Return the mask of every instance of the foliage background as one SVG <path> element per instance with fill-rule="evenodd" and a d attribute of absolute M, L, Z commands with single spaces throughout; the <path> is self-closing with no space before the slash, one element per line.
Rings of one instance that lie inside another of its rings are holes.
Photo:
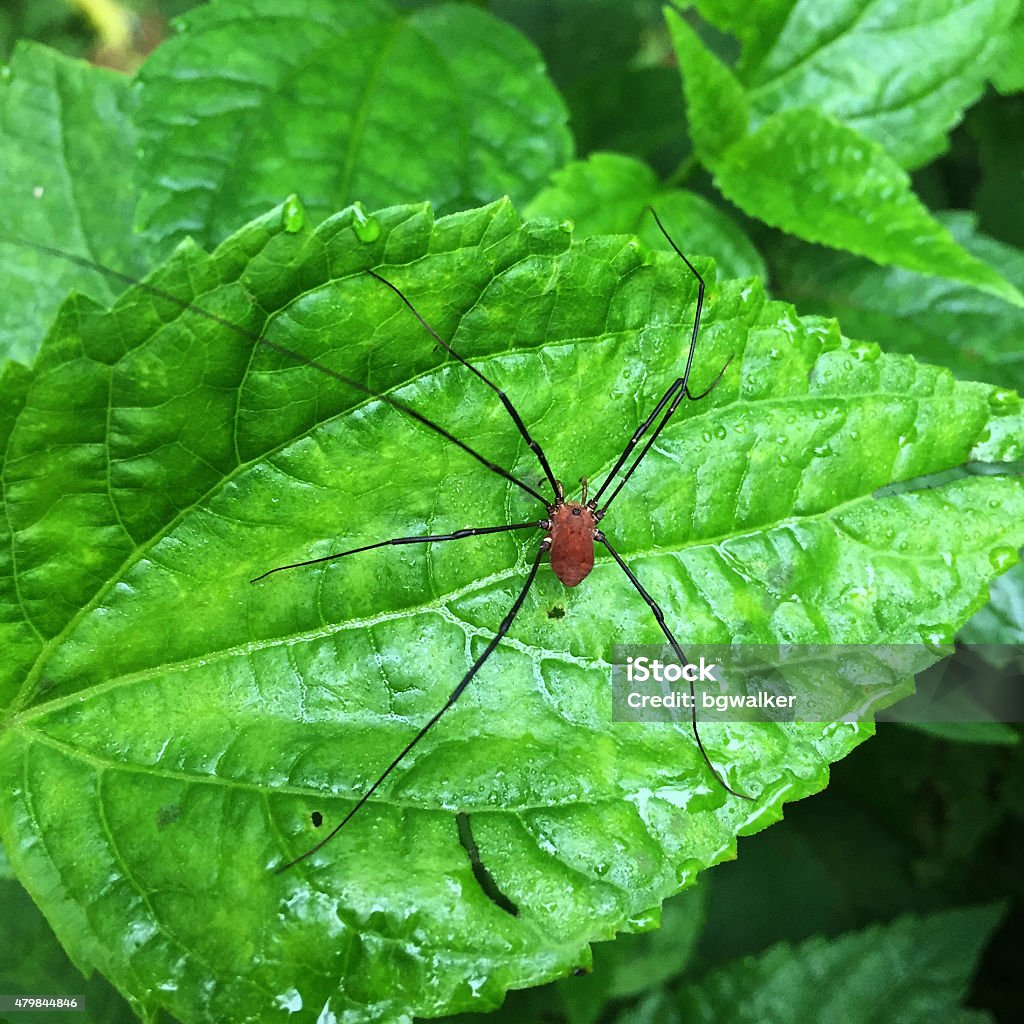
<path fill-rule="evenodd" d="M 1010 1020 L 1019 1002 L 1015 972 L 1024 935 L 1021 874 L 1016 869 L 1024 836 L 1024 756 L 1017 729 L 962 730 L 946 737 L 907 728 L 882 727 L 877 737 L 836 766 L 827 792 L 788 809 L 785 821 L 740 846 L 740 860 L 722 866 L 666 908 L 664 929 L 597 949 L 594 975 L 511 996 L 505 1008 L 487 1019 L 571 1021 L 772 1020 L 876 1019 L 886 970 L 898 963 L 905 1002 L 884 1001 L 890 1020 Z M 533 40 L 567 103 L 578 159 L 609 151 L 647 164 L 612 167 L 589 201 L 579 183 L 566 176 L 533 200 L 535 211 L 573 217 L 582 231 L 636 230 L 637 206 L 648 198 L 675 213 L 677 185 L 700 197 L 702 218 L 724 215 L 735 228 L 733 251 L 715 253 L 737 273 L 763 273 L 774 295 L 794 302 L 800 311 L 839 316 L 845 333 L 944 364 L 962 376 L 1020 388 L 1024 376 L 1023 315 L 991 282 L 987 293 L 967 282 L 978 270 L 950 255 L 950 276 L 878 264 L 783 234 L 758 217 L 757 199 L 735 190 L 730 204 L 716 136 L 697 123 L 700 84 L 684 79 L 693 127 L 687 124 L 672 38 L 657 3 L 606 0 L 499 0 L 483 6 Z M 917 194 L 965 246 L 1019 288 L 1024 288 L 1024 206 L 1018 200 L 1024 180 L 1023 30 L 1018 6 L 1006 3 L 970 69 L 944 60 L 941 45 L 931 57 L 940 80 L 958 85 L 916 150 L 898 153 Z M 92 1021 L 134 1020 L 126 1003 L 98 977 L 82 984 L 22 889 L 0 860 L 4 916 L 0 939 L 0 990 L 87 991 Z M 0 15 L 3 46 L 27 35 L 80 55 L 97 51 L 96 24 L 62 2 L 7 3 Z M 970 640 L 1019 640 L 1024 619 L 1019 572 L 997 583 L 993 604 L 964 631 Z M 705 45 L 729 65 L 735 63 L 744 22 L 737 16 L 733 35 L 701 25 Z M 132 69 L 147 41 L 104 40 L 104 60 Z M 850 53 L 830 56 L 855 78 L 859 62 L 883 61 L 865 36 Z M 163 20 L 190 6 L 139 4 L 149 33 L 158 37 Z M 709 19 L 729 28 L 729 3 L 696 4 Z M 756 78 L 757 33 L 743 40 L 748 72 Z M 995 5 L 949 3 L 948 8 L 994 17 Z M 768 8 L 783 18 L 793 3 L 764 4 L 758 25 L 769 25 Z M 835 4 L 877 12 L 883 4 Z M 902 5 L 910 18 L 931 5 Z M 822 1004 L 805 1003 L 810 988 Z"/>

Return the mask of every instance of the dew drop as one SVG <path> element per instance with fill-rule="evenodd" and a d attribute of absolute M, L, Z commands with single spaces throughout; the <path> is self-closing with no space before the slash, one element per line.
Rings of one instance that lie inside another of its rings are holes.
<path fill-rule="evenodd" d="M 723 439 L 727 436 L 727 432 L 725 427 L 719 424 L 714 431 L 715 437 L 719 439 Z"/>
<path fill-rule="evenodd" d="M 923 644 L 929 652 L 945 656 L 952 653 L 952 638 L 954 631 L 953 626 L 939 624 L 920 626 L 919 635 Z"/>
<path fill-rule="evenodd" d="M 1020 397 L 1015 391 L 1008 389 L 997 388 L 990 393 L 988 401 L 991 408 L 998 413 L 1005 413 L 1016 410 L 1020 405 Z"/>
<path fill-rule="evenodd" d="M 282 225 L 286 233 L 295 234 L 301 230 L 305 223 L 305 211 L 297 196 L 291 196 L 285 201 L 282 211 Z"/>
<path fill-rule="evenodd" d="M 991 565 L 999 572 L 1003 572 L 1017 562 L 1018 558 L 1016 549 L 1006 546 L 999 546 L 991 551 L 989 557 Z"/>
<path fill-rule="evenodd" d="M 559 223 L 559 230 L 567 234 L 571 234 L 574 229 L 574 221 L 570 219 L 566 219 Z"/>
<path fill-rule="evenodd" d="M 381 231 L 380 223 L 376 218 L 368 215 L 361 203 L 355 202 L 341 212 L 350 215 L 350 225 L 359 241 L 369 243 L 378 239 Z"/>
<path fill-rule="evenodd" d="M 653 930 L 659 927 L 661 922 L 661 916 L 659 910 L 652 910 L 637 915 L 628 919 L 627 924 L 627 929 L 631 932 L 644 932 Z"/>

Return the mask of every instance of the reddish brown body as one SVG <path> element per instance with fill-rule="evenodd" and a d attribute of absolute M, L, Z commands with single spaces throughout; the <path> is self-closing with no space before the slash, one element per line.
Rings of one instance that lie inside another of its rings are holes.
<path fill-rule="evenodd" d="M 575 587 L 587 577 L 594 565 L 594 544 L 599 522 L 590 506 L 572 502 L 566 503 L 559 501 L 550 509 L 546 542 L 550 553 L 550 562 L 553 572 L 566 587 Z"/>

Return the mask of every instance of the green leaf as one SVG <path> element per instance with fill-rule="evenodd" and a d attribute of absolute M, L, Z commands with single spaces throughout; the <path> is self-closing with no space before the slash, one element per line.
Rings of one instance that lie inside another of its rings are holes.
<path fill-rule="evenodd" d="M 901 351 L 947 367 L 961 378 L 984 380 L 1024 390 L 1024 352 L 1019 341 L 1024 334 L 1024 311 L 966 285 L 935 276 L 924 276 L 896 267 L 882 268 L 850 255 L 815 248 L 794 242 L 777 249 L 771 270 L 779 292 L 805 312 L 827 313 L 838 317 L 848 336 L 869 338 L 892 351 Z M 1024 253 L 987 237 L 976 228 L 976 218 L 965 212 L 938 215 L 939 219 L 962 247 L 1001 272 L 1006 280 L 1024 289 Z"/>
<path fill-rule="evenodd" d="M 749 108 L 742 84 L 722 62 L 704 46 L 692 28 L 667 6 L 664 11 L 678 59 L 687 103 L 690 134 L 697 154 L 710 167 L 733 145 L 748 133 Z"/>
<path fill-rule="evenodd" d="M 190 235 L 207 244 L 219 241 L 237 224 L 297 191 L 315 220 L 357 199 L 372 206 L 429 199 L 441 210 L 457 210 L 506 195 L 526 200 L 573 153 L 564 104 L 548 79 L 538 53 L 518 32 L 475 7 L 450 4 L 399 14 L 384 0 L 312 0 L 291 11 L 275 0 L 222 0 L 189 13 L 182 34 L 160 47 L 141 69 L 140 132 L 144 151 L 138 219 L 154 239 Z"/>
<path fill-rule="evenodd" d="M 622 233 L 637 234 L 649 247 L 671 251 L 670 247 L 648 211 L 648 207 L 655 208 L 670 234 L 689 255 L 699 254 L 713 257 L 722 276 L 766 278 L 767 270 L 753 245 L 732 219 L 698 194 L 680 189 L 663 188 L 652 170 L 642 162 L 618 154 L 594 153 L 585 161 L 571 162 L 553 175 L 552 183 L 527 206 L 526 213 L 529 217 L 571 218 L 576 231 L 581 234 Z"/>
<path fill-rule="evenodd" d="M 735 849 L 735 840 L 778 819 L 782 803 L 823 788 L 828 767 L 870 733 L 861 725 L 704 726 L 703 740 L 733 785 L 757 795 L 752 806 L 714 785 L 686 726 L 611 723 L 607 663 L 612 642 L 661 640 L 653 616 L 606 557 L 582 587 L 567 591 L 544 569 L 504 642 L 454 708 L 333 843 L 283 876 L 270 870 L 314 845 L 442 703 L 510 608 L 542 535 L 528 531 L 372 552 L 248 584 L 266 569 L 393 537 L 534 520 L 544 509 L 398 410 L 138 287 L 107 313 L 81 297 L 68 300 L 34 368 L 3 389 L 3 629 L 0 831 L 14 869 L 82 970 L 97 968 L 149 1015 L 161 1006 L 184 1022 L 269 1017 L 287 1007 L 359 1021 L 492 1008 L 505 994 L 587 965 L 589 943 L 611 938 Z M 1024 541 L 1024 488 L 1017 478 L 981 476 L 880 497 L 879 487 L 958 465 L 1008 410 L 991 388 L 840 338 L 835 325 L 766 299 L 755 282 L 716 282 L 704 261 L 709 288 L 692 389 L 704 388 L 733 359 L 708 399 L 683 407 L 602 524 L 685 641 L 898 641 L 950 635 L 984 600 L 996 555 Z M 403 290 L 438 331 L 508 392 L 565 481 L 602 475 L 685 359 L 696 287 L 685 265 L 619 236 L 576 241 L 549 221 L 522 225 L 508 201 L 435 221 L 426 205 L 392 208 L 363 223 L 350 210 L 309 234 L 291 204 L 247 226 L 210 257 L 187 245 L 153 275 L 153 285 L 407 402 L 530 482 L 540 470 L 494 395 L 435 346 L 394 294 L 362 271 L 372 266 Z M 521 915 L 503 911 L 478 884 L 455 814 L 468 814 L 481 863 Z"/>
<path fill-rule="evenodd" d="M 121 76 L 83 64 L 36 45 L 21 44 L 0 81 L 0 192 L 6 197 L 2 235 L 46 241 L 54 246 L 86 253 L 101 263 L 117 263 L 131 273 L 141 268 L 130 241 L 134 196 L 124 185 L 126 170 L 134 159 L 135 136 L 130 121 L 133 102 L 127 81 Z M 34 357 L 43 329 L 52 319 L 61 300 L 73 286 L 87 290 L 98 299 L 109 300 L 117 292 L 106 278 L 68 264 L 56 264 L 24 248 L 10 249 L 0 237 L 0 256 L 7 270 L 4 281 L 4 300 L 0 307 L 0 364 L 4 357 L 28 363 Z"/>
<path fill-rule="evenodd" d="M 1021 307 L 1024 296 L 995 270 L 964 250 L 913 194 L 908 177 L 881 147 L 843 124 L 808 108 L 781 112 L 765 120 L 758 129 L 731 147 L 714 168 L 715 181 L 725 196 L 750 215 L 805 239 L 865 256 L 884 266 L 899 266 L 968 283 Z"/>
<path fill-rule="evenodd" d="M 979 957 L 1003 913 L 999 906 L 941 912 L 922 918 L 908 916 L 830 940 L 815 937 L 797 946 L 779 945 L 756 957 L 746 957 L 683 989 L 679 1003 L 682 1018 L 691 1024 L 724 1021 L 757 1024 L 767 1020 L 782 1024 L 841 1021 L 850 1024 L 882 1019 L 893 1024 L 909 1024 L 962 1019 L 958 1005 L 965 995 Z"/>
<path fill-rule="evenodd" d="M 750 106 L 755 96 L 701 41 L 695 32 L 670 10 L 665 11 L 680 64 L 695 149 L 724 196 L 749 215 L 799 237 L 865 256 L 884 266 L 896 266 L 962 281 L 1023 306 L 1024 296 L 993 269 L 958 246 L 913 193 L 909 178 L 889 153 L 848 121 L 837 120 L 819 98 L 799 107 L 778 103 L 774 111 L 763 101 L 758 119 Z M 821 6 L 817 4 L 807 17 L 818 18 Z M 731 24 L 728 12 L 722 19 Z"/>
<path fill-rule="evenodd" d="M 999 65 L 1006 30 L 1019 5 L 1015 0 L 855 0 L 797 0 L 772 44 L 754 60 L 744 55 L 737 72 L 746 89 L 754 125 L 780 111 L 812 107 L 879 143 L 899 165 L 909 168 L 921 166 L 945 150 L 947 133 L 961 120 L 963 110 L 979 99 L 988 78 Z"/>
<path fill-rule="evenodd" d="M 752 126 L 780 111 L 811 107 L 842 122 L 883 146 L 899 165 L 910 168 L 923 165 L 946 149 L 948 132 L 962 119 L 963 111 L 982 95 L 987 78 L 1012 64 L 1012 46 L 1006 38 L 1019 6 L 1016 0 L 840 0 L 824 5 L 814 0 L 774 0 L 758 4 L 753 17 L 749 5 L 732 0 L 697 0 L 695 6 L 710 23 L 742 40 L 742 52 L 734 71 L 749 104 Z"/>

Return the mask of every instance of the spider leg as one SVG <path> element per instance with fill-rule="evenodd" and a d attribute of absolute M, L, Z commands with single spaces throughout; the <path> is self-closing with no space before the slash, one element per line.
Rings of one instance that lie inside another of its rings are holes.
<path fill-rule="evenodd" d="M 599 511 L 599 517 L 604 517 L 609 506 L 625 485 L 655 442 L 665 427 L 684 397 L 696 402 L 706 397 L 717 385 L 733 359 L 731 355 L 710 385 L 698 395 L 691 395 L 685 382 L 681 389 L 675 393 L 675 397 L 661 421 L 647 439 L 639 454 L 619 481 L 613 492 Z M 638 433 L 642 434 L 658 410 L 657 408 Z M 664 403 L 659 403 L 659 410 Z M 627 451 L 633 450 L 627 446 Z"/>
<path fill-rule="evenodd" d="M 698 293 L 688 352 L 683 374 L 670 385 L 651 413 L 632 436 L 610 472 L 598 488 L 589 504 L 597 513 L 599 519 L 606 513 L 609 506 L 650 449 L 657 437 L 665 427 L 684 397 L 696 402 L 708 395 L 718 383 L 731 361 L 731 357 L 708 388 L 695 397 L 687 388 L 699 332 L 705 289 L 705 282 L 700 274 L 670 236 L 654 208 L 648 207 L 659 229 L 677 255 L 681 258 L 698 282 Z M 658 426 L 649 438 L 638 456 L 603 506 L 599 508 L 602 495 L 615 478 L 653 422 L 671 400 L 671 404 Z"/>
<path fill-rule="evenodd" d="M 533 583 L 542 559 L 548 548 L 543 542 L 538 550 L 521 591 L 482 654 L 477 658 L 441 707 L 419 730 L 370 787 L 362 795 L 337 826 L 322 840 L 296 858 L 275 869 L 275 873 L 280 874 L 312 855 L 326 845 L 362 807 L 395 769 L 426 734 L 453 705 L 488 659 L 508 631 L 520 610 Z"/>
<path fill-rule="evenodd" d="M 666 638 L 683 666 L 687 665 L 687 660 L 678 643 L 667 624 L 663 611 L 643 586 L 632 571 L 600 531 L 595 534 L 595 539 L 604 545 L 652 612 Z M 753 797 L 733 789 L 722 777 L 710 759 L 699 733 L 696 710 L 694 685 L 692 679 L 689 684 L 691 698 L 691 715 L 692 729 L 700 752 L 711 773 L 721 786 L 729 793 L 743 799 L 753 801 Z"/>
<path fill-rule="evenodd" d="M 366 273 L 391 289 L 405 305 L 434 340 L 496 393 L 529 448 L 533 451 L 556 495 L 558 491 L 558 484 L 541 446 L 532 436 L 518 412 L 506 393 L 444 340 L 399 288 L 388 280 L 372 270 L 367 269 Z"/>
<path fill-rule="evenodd" d="M 251 583 L 256 583 L 275 573 L 290 569 L 318 564 L 335 560 L 354 554 L 386 546 L 420 543 L 441 542 L 475 536 L 500 533 L 529 528 L 544 528 L 548 524 L 545 520 L 517 524 L 486 527 L 466 528 L 447 534 L 397 537 L 317 558 L 275 567 L 250 580 Z"/>

